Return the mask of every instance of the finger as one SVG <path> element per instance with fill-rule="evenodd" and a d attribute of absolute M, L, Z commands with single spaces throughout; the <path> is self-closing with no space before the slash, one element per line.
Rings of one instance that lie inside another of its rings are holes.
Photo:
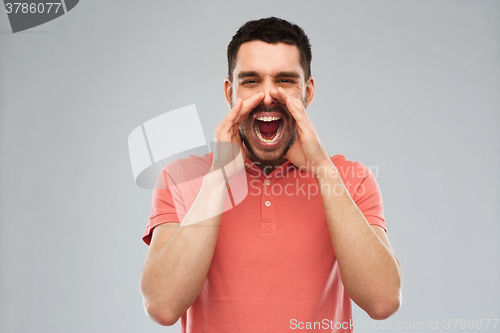
<path fill-rule="evenodd" d="M 236 125 L 232 128 L 233 132 L 232 139 L 231 141 L 236 144 L 243 150 L 242 140 L 241 139 L 239 131 L 239 127 L 240 126 Z"/>
<path fill-rule="evenodd" d="M 263 99 L 264 97 L 264 93 L 260 92 L 249 98 L 244 101 L 242 106 L 238 113 L 235 123 L 240 124 L 243 120 L 254 108 L 258 106 Z"/>
<path fill-rule="evenodd" d="M 298 110 L 301 113 L 307 118 L 306 112 L 302 102 L 301 100 L 290 95 L 282 88 L 280 87 L 276 90 L 277 89 L 272 89 L 270 90 L 270 94 L 277 100 L 281 103 L 286 105 L 288 109 L 291 105 L 295 105 L 294 110 Z"/>
<path fill-rule="evenodd" d="M 236 136 L 237 136 L 238 132 L 239 126 L 240 125 L 236 124 L 232 126 L 231 131 L 231 136 L 232 138 Z"/>
<path fill-rule="evenodd" d="M 271 89 L 269 92 L 272 97 L 278 101 L 278 102 L 282 104 L 286 104 L 286 98 L 283 98 L 283 96 L 279 94 L 277 90 L 275 89 Z"/>
<path fill-rule="evenodd" d="M 236 127 L 243 121 L 244 117 L 260 103 L 264 97 L 264 93 L 260 92 L 251 97 L 244 101 L 239 98 L 237 102 L 232 109 L 225 117 L 219 133 L 222 135 L 228 135 L 231 139 L 237 131 L 233 129 L 233 133 L 231 135 L 231 128 Z"/>
<path fill-rule="evenodd" d="M 302 147 L 301 138 L 299 134 L 296 138 L 295 142 L 292 145 L 288 150 L 284 157 L 290 160 L 291 157 L 303 154 L 302 151 Z"/>
<path fill-rule="evenodd" d="M 296 121 L 299 126 L 304 123 L 307 117 L 306 113 L 301 101 L 298 99 L 287 94 L 284 89 L 280 87 L 276 90 L 280 98 L 285 101 L 285 103 L 288 109 L 292 116 Z"/>
<path fill-rule="evenodd" d="M 272 89 L 269 91 L 271 96 L 283 104 L 287 104 L 285 103 L 290 100 L 293 101 L 299 101 L 297 102 L 302 103 L 300 100 L 300 99 L 294 97 L 289 94 L 281 87 L 277 88 L 279 89 Z"/>
<path fill-rule="evenodd" d="M 240 112 L 244 101 L 242 99 L 238 99 L 236 103 L 228 114 L 225 118 L 225 120 L 230 121 L 228 122 L 234 123 L 234 121 L 236 118 L 239 112 Z"/>
<path fill-rule="evenodd" d="M 303 102 L 297 98 L 293 98 L 293 97 L 288 100 L 291 101 L 297 110 L 303 115 L 305 119 L 309 119 Z"/>
<path fill-rule="evenodd" d="M 225 117 L 220 130 L 221 134 L 225 134 L 229 133 L 231 128 L 234 124 L 236 118 L 242 107 L 243 103 L 242 99 L 238 99 L 238 100 L 229 113 Z"/>

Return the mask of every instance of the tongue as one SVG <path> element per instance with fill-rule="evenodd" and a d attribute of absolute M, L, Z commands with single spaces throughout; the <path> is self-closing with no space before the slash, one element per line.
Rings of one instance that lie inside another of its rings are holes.
<path fill-rule="evenodd" d="M 262 135 L 265 139 L 272 139 L 277 131 L 279 126 L 279 120 L 275 120 L 277 121 L 264 122 L 266 121 L 259 121 L 259 129 Z"/>

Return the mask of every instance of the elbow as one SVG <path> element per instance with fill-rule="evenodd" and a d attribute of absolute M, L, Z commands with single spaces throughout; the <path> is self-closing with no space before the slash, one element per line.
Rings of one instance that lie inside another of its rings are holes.
<path fill-rule="evenodd" d="M 146 315 L 149 317 L 156 323 L 163 326 L 171 326 L 175 324 L 178 320 L 182 314 L 178 315 L 174 308 L 170 305 L 173 303 L 166 300 L 158 297 L 158 292 L 149 288 L 149 284 L 145 280 L 143 275 L 141 275 L 140 284 L 140 291 L 142 295 L 143 301 L 143 305 Z"/>
<path fill-rule="evenodd" d="M 367 312 L 370 317 L 375 320 L 384 320 L 388 318 L 397 312 L 401 305 L 401 297 L 399 294 L 398 297 L 394 297 L 393 299 L 382 302 L 378 302 L 378 304 L 374 305 L 372 309 Z"/>
<path fill-rule="evenodd" d="M 144 301 L 144 308 L 146 313 L 152 320 L 160 325 L 165 326 L 172 326 L 177 322 L 181 315 L 178 315 L 167 307 L 155 305 L 150 302 Z"/>

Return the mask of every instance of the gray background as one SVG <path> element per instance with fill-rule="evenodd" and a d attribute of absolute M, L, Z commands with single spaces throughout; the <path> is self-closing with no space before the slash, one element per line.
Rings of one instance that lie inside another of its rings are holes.
<path fill-rule="evenodd" d="M 397 330 L 424 332 L 429 322 L 438 320 L 442 330 L 445 319 L 483 319 L 500 317 L 499 202 L 500 137 L 500 1 L 246 1 L 167 2 L 110 0 L 106 1 L 81 1 L 72 11 L 55 20 L 22 33 L 12 34 L 5 11 L 0 13 L 0 332 L 178 332 L 178 326 L 164 328 L 152 322 L 143 311 L 138 282 L 147 248 L 141 239 L 150 210 L 152 192 L 134 185 L 126 139 L 135 127 L 159 114 L 195 103 L 208 141 L 212 139 L 215 127 L 229 110 L 223 96 L 223 81 L 227 72 L 225 53 L 228 42 L 239 26 L 248 20 L 275 15 L 301 25 L 311 39 L 313 50 L 312 71 L 316 81 L 316 98 L 308 111 L 330 156 L 339 153 L 377 169 L 378 182 L 383 195 L 389 236 L 404 269 L 403 304 L 399 312 L 385 322 L 423 322 L 423 330 Z M 360 308 L 355 308 L 354 319 L 371 320 Z M 357 331 L 385 331 L 361 327 Z"/>

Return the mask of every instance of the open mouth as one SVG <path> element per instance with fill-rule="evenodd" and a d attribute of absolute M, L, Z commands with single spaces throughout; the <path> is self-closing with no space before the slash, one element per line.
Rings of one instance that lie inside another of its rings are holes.
<path fill-rule="evenodd" d="M 254 118 L 253 130 L 255 138 L 256 143 L 264 147 L 271 147 L 276 146 L 279 142 L 282 136 L 284 124 L 284 120 L 278 115 L 273 115 L 263 116 L 261 115 Z"/>

